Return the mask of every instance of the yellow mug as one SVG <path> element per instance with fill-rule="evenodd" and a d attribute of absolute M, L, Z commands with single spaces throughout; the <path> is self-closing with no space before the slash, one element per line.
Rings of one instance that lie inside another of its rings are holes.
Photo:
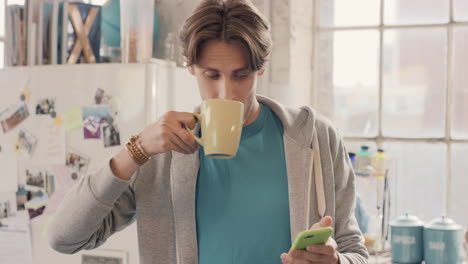
<path fill-rule="evenodd" d="M 242 102 L 226 99 L 209 99 L 202 102 L 200 110 L 200 114 L 196 113 L 193 113 L 200 123 L 202 138 L 198 137 L 192 133 L 197 143 L 204 147 L 205 156 L 218 159 L 229 159 L 235 157 L 238 149 L 244 121 L 244 105 Z"/>

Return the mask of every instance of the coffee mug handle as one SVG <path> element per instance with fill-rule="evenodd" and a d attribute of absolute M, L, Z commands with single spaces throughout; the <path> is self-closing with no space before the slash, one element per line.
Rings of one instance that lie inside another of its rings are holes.
<path fill-rule="evenodd" d="M 202 140 L 201 138 L 196 136 L 191 129 L 186 126 L 185 125 L 185 129 L 191 133 L 194 138 L 196 142 L 202 146 L 203 146 Z M 201 115 L 197 113 L 192 113 L 199 122 L 201 121 Z"/>

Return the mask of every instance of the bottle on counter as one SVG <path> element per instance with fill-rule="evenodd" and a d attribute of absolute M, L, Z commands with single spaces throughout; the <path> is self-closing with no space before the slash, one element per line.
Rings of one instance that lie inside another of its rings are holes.
<path fill-rule="evenodd" d="M 365 145 L 361 146 L 361 151 L 357 153 L 356 158 L 356 164 L 355 171 L 357 176 L 365 176 L 363 177 L 370 176 L 372 173 L 372 156 L 369 152 L 369 147 Z"/>
<path fill-rule="evenodd" d="M 353 152 L 348 152 L 349 158 L 351 162 L 353 168 L 355 171 L 356 161 L 356 154 Z"/>
<path fill-rule="evenodd" d="M 386 171 L 388 167 L 388 158 L 386 154 L 383 149 L 378 149 L 377 153 L 375 153 L 372 157 L 372 166 L 374 170 L 373 173 L 374 176 L 380 179 L 384 179 Z"/>

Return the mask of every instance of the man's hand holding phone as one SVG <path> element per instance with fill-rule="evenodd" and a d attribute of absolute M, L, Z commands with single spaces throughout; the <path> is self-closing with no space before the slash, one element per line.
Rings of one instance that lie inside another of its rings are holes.
<path fill-rule="evenodd" d="M 321 219 L 319 223 L 315 223 L 310 229 L 310 231 L 304 231 L 299 234 L 291 249 L 287 254 L 285 253 L 281 254 L 281 260 L 283 264 L 307 264 L 312 263 L 335 264 L 339 263 L 339 260 L 337 250 L 337 244 L 335 240 L 330 237 L 331 233 L 332 217 L 326 216 Z"/>

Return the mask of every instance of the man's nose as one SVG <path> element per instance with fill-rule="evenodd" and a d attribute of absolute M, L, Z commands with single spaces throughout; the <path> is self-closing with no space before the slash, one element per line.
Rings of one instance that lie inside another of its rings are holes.
<path fill-rule="evenodd" d="M 233 84 L 229 81 L 225 81 L 220 85 L 219 90 L 219 98 L 224 99 L 234 99 L 234 93 L 233 95 L 234 88 Z"/>

